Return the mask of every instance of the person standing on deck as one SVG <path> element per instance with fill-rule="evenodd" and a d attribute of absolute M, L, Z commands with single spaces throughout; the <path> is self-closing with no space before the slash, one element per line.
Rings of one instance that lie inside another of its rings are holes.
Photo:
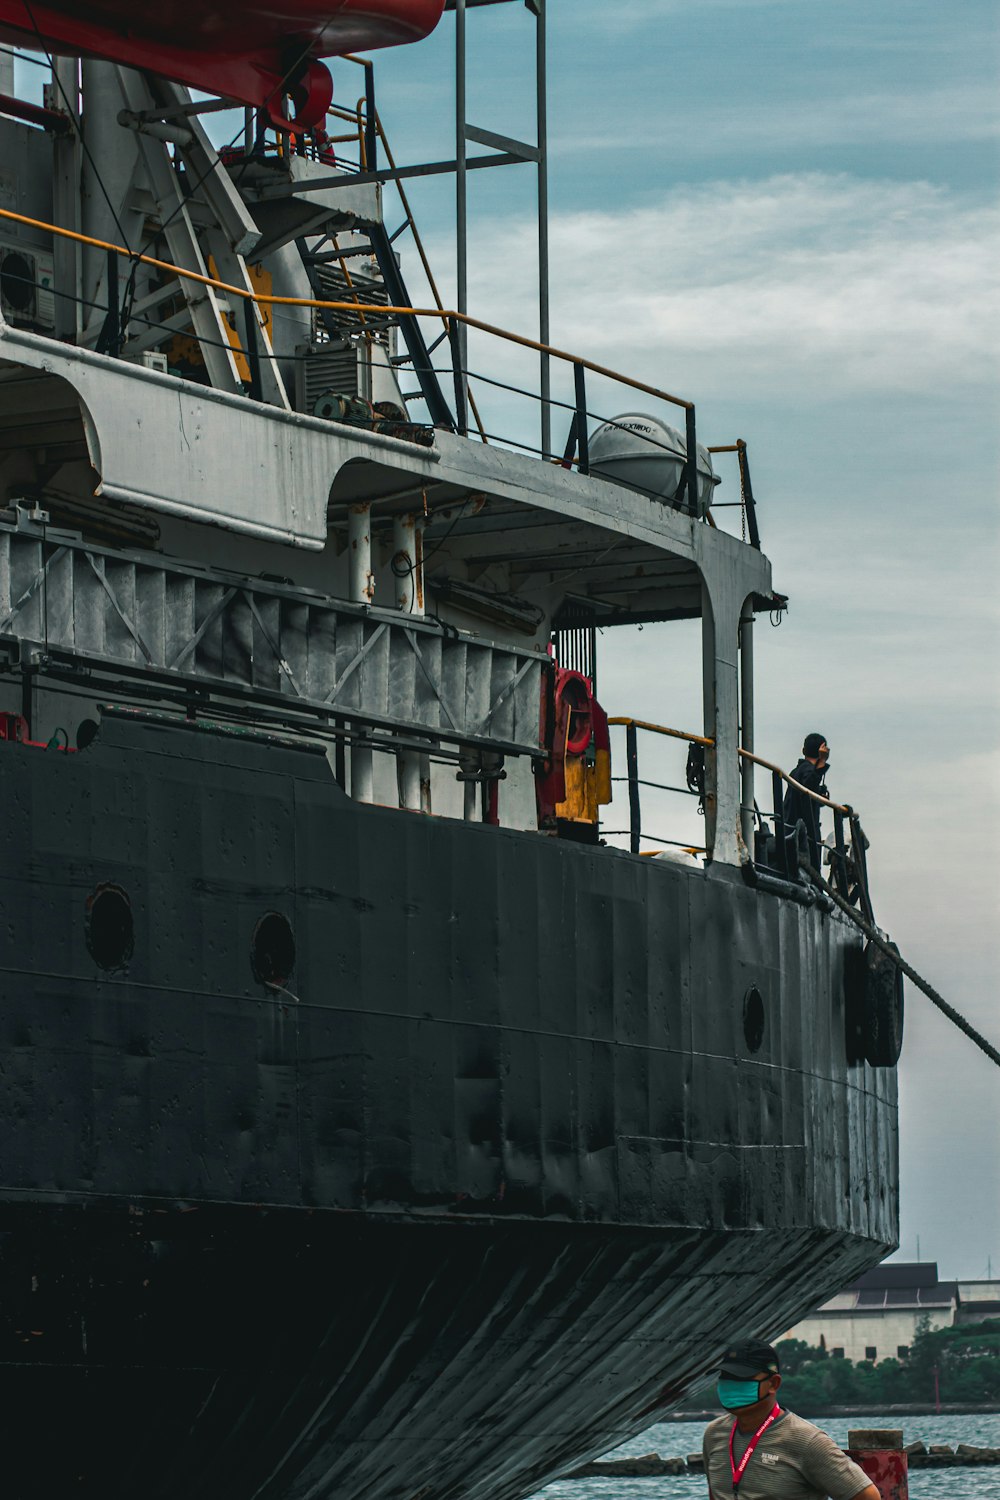
<path fill-rule="evenodd" d="M 792 785 L 788 785 L 783 806 L 783 819 L 787 828 L 793 832 L 799 820 L 804 824 L 813 847 L 820 843 L 819 803 L 805 793 L 801 787 L 828 800 L 825 777 L 829 762 L 829 747 L 825 737 L 818 733 L 811 733 L 805 737 L 802 749 L 802 757 L 791 774 Z"/>
<path fill-rule="evenodd" d="M 821 1429 L 779 1406 L 777 1396 L 781 1383 L 779 1360 L 774 1347 L 752 1338 L 735 1344 L 725 1354 L 717 1385 L 718 1400 L 731 1414 L 712 1421 L 704 1433 L 703 1450 L 710 1500 L 880 1500 L 879 1491 L 860 1468 Z"/>

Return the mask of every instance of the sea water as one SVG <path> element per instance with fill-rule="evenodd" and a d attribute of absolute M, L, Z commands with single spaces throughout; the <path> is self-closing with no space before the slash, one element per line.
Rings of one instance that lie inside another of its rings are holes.
<path fill-rule="evenodd" d="M 921 1439 L 927 1446 L 944 1443 L 954 1448 L 960 1443 L 983 1447 L 1000 1447 L 1000 1414 L 905 1416 L 872 1415 L 839 1418 L 810 1417 L 842 1446 L 846 1446 L 848 1430 L 872 1428 L 904 1429 L 904 1444 Z M 549 1484 L 533 1500 L 705 1500 L 704 1476 L 694 1474 L 651 1478 L 610 1477 L 568 1480 Z M 1000 1495 L 1000 1465 L 980 1468 L 915 1469 L 909 1474 L 909 1500 L 996 1500 Z M 662 1457 L 683 1456 L 700 1451 L 704 1422 L 670 1422 L 653 1426 L 605 1457 L 622 1458 L 657 1452 Z"/>

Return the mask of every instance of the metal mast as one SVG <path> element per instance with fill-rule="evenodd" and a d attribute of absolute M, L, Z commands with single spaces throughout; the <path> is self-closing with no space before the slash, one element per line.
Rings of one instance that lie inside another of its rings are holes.
<path fill-rule="evenodd" d="M 467 104 L 467 9 L 484 5 L 506 3 L 510 0 L 449 0 L 448 8 L 455 11 L 456 29 L 456 273 L 458 312 L 468 313 L 468 145 L 469 141 L 504 152 L 506 158 L 535 163 L 537 179 L 539 343 L 550 344 L 549 255 L 547 136 L 547 49 L 546 0 L 525 0 L 525 7 L 535 18 L 536 35 L 535 56 L 535 145 L 477 127 L 469 122 Z M 551 456 L 551 361 L 547 352 L 540 353 L 540 446 L 545 457 Z M 463 372 L 466 368 L 467 331 L 463 324 L 457 333 Z"/>

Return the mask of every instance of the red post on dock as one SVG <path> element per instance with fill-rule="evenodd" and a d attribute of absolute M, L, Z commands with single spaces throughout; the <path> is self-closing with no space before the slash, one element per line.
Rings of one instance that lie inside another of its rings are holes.
<path fill-rule="evenodd" d="M 899 1430 L 849 1430 L 847 1452 L 879 1490 L 881 1500 L 908 1500 L 908 1472 L 907 1455 L 903 1449 L 903 1432 Z"/>

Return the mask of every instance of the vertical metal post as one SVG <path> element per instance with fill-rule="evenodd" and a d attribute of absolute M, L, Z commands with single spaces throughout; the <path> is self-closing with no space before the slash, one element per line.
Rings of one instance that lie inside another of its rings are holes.
<path fill-rule="evenodd" d="M 79 232 L 81 228 L 81 161 L 78 125 L 80 114 L 80 63 L 76 57 L 57 57 L 52 60 L 53 82 L 57 108 L 69 107 L 74 128 L 65 132 L 55 132 L 52 136 L 53 162 L 53 213 L 55 222 L 66 229 Z M 55 331 L 57 336 L 75 341 L 85 321 L 81 303 L 82 281 L 82 245 L 62 236 L 55 236 L 53 246 L 53 270 L 55 297 Z"/>
<path fill-rule="evenodd" d="M 106 259 L 107 311 L 103 326 L 96 345 L 96 351 L 118 357 L 121 346 L 121 337 L 119 295 L 118 257 L 114 249 L 108 249 Z"/>
<path fill-rule="evenodd" d="M 9 96 L 15 96 L 14 57 L 9 53 L 0 52 L 0 92 Z"/>
<path fill-rule="evenodd" d="M 740 742 L 742 749 L 750 753 L 754 751 L 754 700 L 753 615 L 752 608 L 748 603 L 740 622 Z M 745 755 L 740 758 L 741 786 L 741 831 L 744 844 L 752 861 L 754 832 L 754 763 Z"/>
<path fill-rule="evenodd" d="M 846 900 L 849 896 L 849 883 L 847 874 L 846 847 L 844 833 L 844 814 L 835 809 L 834 814 L 835 859 L 834 874 L 834 882 L 841 894 Z"/>
<path fill-rule="evenodd" d="M 777 849 L 777 866 L 786 877 L 791 875 L 787 837 L 787 832 L 783 814 L 783 798 L 784 792 L 782 778 L 778 772 L 773 772 L 772 777 L 773 815 L 774 832 Z"/>
<path fill-rule="evenodd" d="M 860 905 L 863 915 L 871 922 L 875 921 L 870 897 L 865 846 L 865 838 L 857 815 L 852 813 L 850 820 L 852 847 L 852 857 L 859 884 Z"/>
<path fill-rule="evenodd" d="M 549 231 L 547 138 L 547 0 L 531 0 L 536 17 L 536 138 L 538 153 L 537 177 L 538 203 L 539 342 L 550 345 Z M 551 360 L 547 351 L 540 354 L 540 391 L 541 413 L 540 445 L 544 459 L 551 457 Z"/>
<path fill-rule="evenodd" d="M 581 363 L 574 363 L 574 375 L 576 410 L 576 431 L 578 455 L 578 471 L 585 475 L 589 474 L 589 439 L 586 400 L 585 369 Z"/>
<path fill-rule="evenodd" d="M 698 506 L 698 461 L 695 406 L 690 403 L 686 409 L 686 470 L 685 477 L 688 508 L 691 515 L 696 515 Z"/>
<path fill-rule="evenodd" d="M 377 171 L 378 139 L 376 102 L 375 97 L 374 64 L 369 61 L 364 63 L 365 87 L 365 140 L 366 170 L 370 172 Z"/>
<path fill-rule="evenodd" d="M 628 785 L 630 818 L 630 849 L 633 854 L 640 853 L 641 823 L 641 815 L 638 770 L 637 731 L 635 723 L 629 723 L 626 727 L 626 758 Z"/>
<path fill-rule="evenodd" d="M 456 320 L 450 320 L 448 326 L 448 335 L 452 356 L 457 432 L 463 436 L 468 436 L 468 424 L 463 339 L 462 340 L 463 325 Z"/>
<path fill-rule="evenodd" d="M 466 28 L 466 0 L 455 0 L 456 54 L 456 269 L 458 312 L 468 314 L 468 217 L 467 144 L 466 139 L 467 117 Z M 458 341 L 461 356 L 456 364 L 464 372 L 467 367 L 467 332 L 465 324 L 459 324 Z"/>
<path fill-rule="evenodd" d="M 736 443 L 741 484 L 750 542 L 755 549 L 760 550 L 760 537 L 749 467 L 746 442 L 738 438 Z"/>

